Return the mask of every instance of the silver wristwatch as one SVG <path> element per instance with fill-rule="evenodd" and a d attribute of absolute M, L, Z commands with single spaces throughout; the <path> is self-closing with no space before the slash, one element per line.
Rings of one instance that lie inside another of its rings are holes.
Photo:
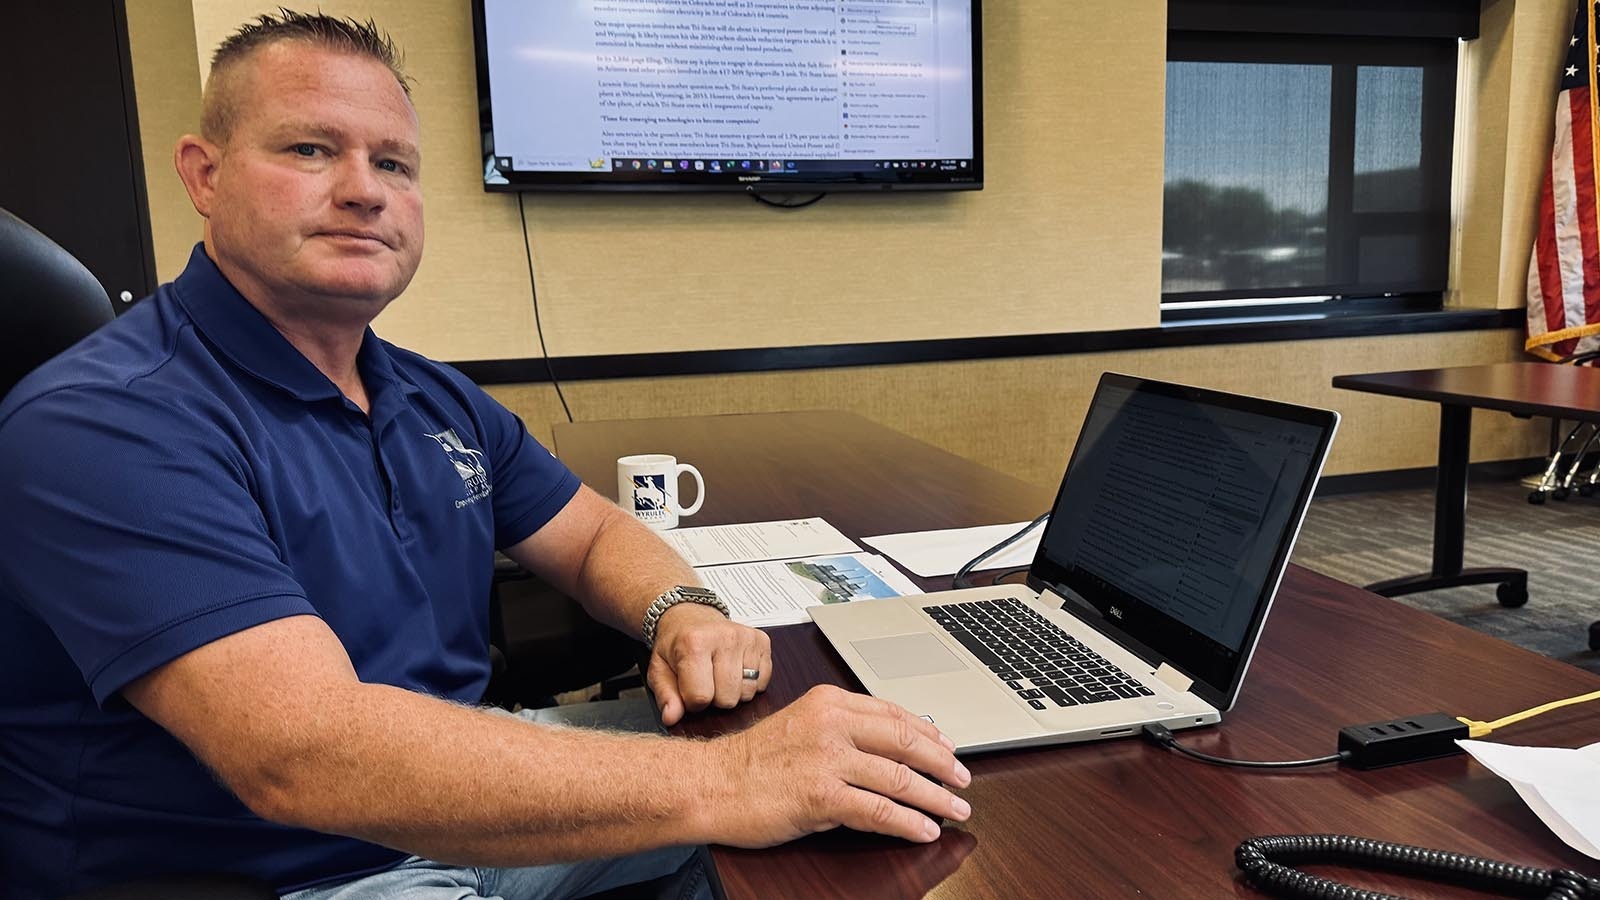
<path fill-rule="evenodd" d="M 659 621 L 662 615 L 673 606 L 685 602 L 702 604 L 715 608 L 725 616 L 731 616 L 728 606 L 713 590 L 703 587 L 679 585 L 666 590 L 652 602 L 644 614 L 641 631 L 647 645 L 653 646 Z"/>

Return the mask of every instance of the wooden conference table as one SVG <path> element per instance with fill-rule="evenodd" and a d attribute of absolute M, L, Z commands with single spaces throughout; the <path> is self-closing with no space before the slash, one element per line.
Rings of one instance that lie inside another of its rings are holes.
<path fill-rule="evenodd" d="M 1132 738 L 970 757 L 972 818 L 926 846 L 837 831 L 762 851 L 712 848 L 719 881 L 729 898 L 995 898 L 1260 896 L 1240 881 L 1232 855 L 1238 841 L 1255 834 L 1344 833 L 1498 858 L 1526 865 L 1600 872 L 1600 865 L 1562 844 L 1502 781 L 1464 755 L 1369 772 L 1330 766 L 1276 773 L 1210 766 Z M 1291 565 L 1237 705 L 1220 726 L 1180 732 L 1180 741 L 1216 755 L 1264 759 L 1306 758 L 1332 753 L 1340 726 L 1438 710 L 1488 720 L 1551 700 L 1600 689 L 1599 677 Z M 586 482 L 608 496 L 615 493 L 615 458 L 632 453 L 667 452 L 702 469 L 707 485 L 706 505 L 686 524 L 703 525 L 822 516 L 852 538 L 910 530 L 1026 521 L 1052 503 L 1055 489 L 1026 484 L 847 412 L 801 412 L 562 424 L 555 427 L 555 450 Z M 740 709 L 694 716 L 677 732 L 705 737 L 741 728 L 793 701 L 814 683 L 860 686 L 809 623 L 773 629 L 775 672 L 768 692 Z M 1574 748 L 1600 739 L 1597 711 L 1579 704 L 1497 732 L 1492 740 Z M 1367 887 L 1421 897 L 1483 896 L 1393 876 L 1319 870 Z M 916 579 L 927 591 L 946 589 L 948 578 Z"/>
<path fill-rule="evenodd" d="M 1390 597 L 1460 585 L 1498 583 L 1497 597 L 1504 606 L 1520 606 L 1528 601 L 1527 571 L 1509 567 L 1463 568 L 1471 415 L 1474 407 L 1525 416 L 1538 415 L 1600 424 L 1600 369 L 1542 362 L 1508 363 L 1337 376 L 1332 380 L 1333 387 L 1439 403 L 1440 411 L 1433 547 L 1430 572 L 1369 583 L 1367 589 Z M 1590 647 L 1600 650 L 1600 624 L 1590 627 Z"/>

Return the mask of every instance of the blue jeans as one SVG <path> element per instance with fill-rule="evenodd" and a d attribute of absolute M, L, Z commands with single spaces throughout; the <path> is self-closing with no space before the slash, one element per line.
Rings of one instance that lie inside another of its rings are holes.
<path fill-rule="evenodd" d="M 698 847 L 673 847 L 625 857 L 521 868 L 496 869 L 448 866 L 414 856 L 395 868 L 344 883 L 307 889 L 286 895 L 283 900 L 480 900 L 559 900 L 582 897 L 605 890 L 674 873 L 695 856 Z M 709 900 L 712 896 L 703 871 L 688 871 L 686 879 L 662 900 Z"/>
<path fill-rule="evenodd" d="M 310 888 L 285 895 L 282 900 L 527 900 L 565 900 L 666 876 L 683 869 L 684 878 L 669 885 L 669 890 L 660 900 L 712 900 L 707 876 L 696 859 L 698 847 L 669 847 L 636 855 L 520 868 L 483 868 L 452 866 L 413 856 L 395 868 L 342 883 Z M 527 721 L 545 724 L 633 731 L 659 730 L 649 705 L 643 701 L 614 701 L 523 711 L 515 715 Z"/>

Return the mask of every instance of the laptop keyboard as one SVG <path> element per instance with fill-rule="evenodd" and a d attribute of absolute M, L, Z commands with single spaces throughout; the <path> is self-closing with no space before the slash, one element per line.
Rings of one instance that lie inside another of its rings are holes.
<path fill-rule="evenodd" d="M 925 607 L 923 611 L 990 669 L 1034 709 L 1047 709 L 1046 700 L 1063 707 L 1154 695 L 1151 690 L 1015 598 L 1001 598 Z"/>

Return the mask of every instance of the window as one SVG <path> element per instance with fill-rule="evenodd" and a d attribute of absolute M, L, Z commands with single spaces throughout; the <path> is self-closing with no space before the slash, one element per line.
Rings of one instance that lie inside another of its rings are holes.
<path fill-rule="evenodd" d="M 1323 304 L 1369 298 L 1420 298 L 1437 309 L 1447 284 L 1450 182 L 1458 38 L 1449 36 L 1399 37 L 1180 30 L 1168 34 L 1162 307 L 1168 318 L 1182 318 L 1199 310 L 1293 302 Z"/>

